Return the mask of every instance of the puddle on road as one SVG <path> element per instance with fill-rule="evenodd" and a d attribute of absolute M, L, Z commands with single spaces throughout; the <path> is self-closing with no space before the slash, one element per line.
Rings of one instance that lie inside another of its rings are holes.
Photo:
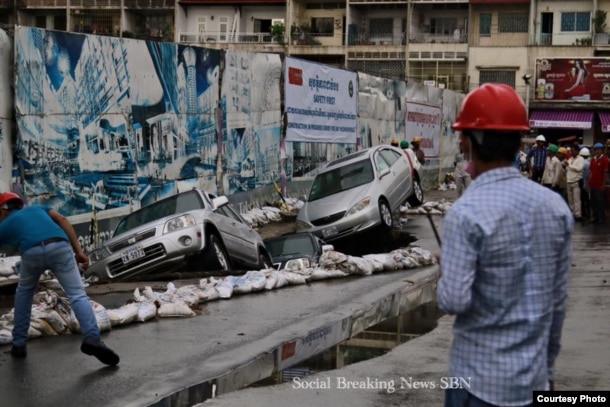
<path fill-rule="evenodd" d="M 302 378 L 315 373 L 337 369 L 355 363 L 381 356 L 385 354 L 395 347 L 427 333 L 435 328 L 440 317 L 444 315 L 435 301 L 422 305 L 409 312 L 387 320 L 376 325 L 342 343 L 292 367 L 284 370 L 270 377 L 253 384 L 248 387 L 259 387 L 273 385 L 291 381 L 296 377 Z"/>

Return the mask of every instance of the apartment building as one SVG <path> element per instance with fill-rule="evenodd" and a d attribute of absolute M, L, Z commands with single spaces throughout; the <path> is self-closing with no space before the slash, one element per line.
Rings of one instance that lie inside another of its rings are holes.
<path fill-rule="evenodd" d="M 174 41 L 175 0 L 0 0 L 0 23 L 4 27 L 18 25 L 65 31 L 162 41 Z"/>
<path fill-rule="evenodd" d="M 53 29 L 186 43 L 210 48 L 280 53 L 383 77 L 430 85 L 465 93 L 482 83 L 499 82 L 515 87 L 527 103 L 533 129 L 553 140 L 577 137 L 586 144 L 605 139 L 610 130 L 610 48 L 606 14 L 610 9 L 610 0 L 183 0 L 0 0 L 0 23 L 25 25 Z"/>

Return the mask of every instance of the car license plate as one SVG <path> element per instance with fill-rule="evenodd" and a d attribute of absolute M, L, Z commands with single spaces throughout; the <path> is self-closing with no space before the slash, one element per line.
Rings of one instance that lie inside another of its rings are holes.
<path fill-rule="evenodd" d="M 138 246 L 133 247 L 126 250 L 121 253 L 122 260 L 124 264 L 126 264 L 141 258 L 145 256 L 145 253 L 142 245 L 138 245 Z"/>
<path fill-rule="evenodd" d="M 338 230 L 336 226 L 334 226 L 322 230 L 322 234 L 324 238 L 327 238 L 335 235 L 338 234 Z"/>

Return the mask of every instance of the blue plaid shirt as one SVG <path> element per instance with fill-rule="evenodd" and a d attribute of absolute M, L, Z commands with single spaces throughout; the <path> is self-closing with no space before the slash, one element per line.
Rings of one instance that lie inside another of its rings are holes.
<path fill-rule="evenodd" d="M 528 153 L 526 158 L 528 166 L 532 166 L 530 167 L 537 170 L 544 170 L 546 162 L 547 154 L 547 147 L 539 148 L 534 146 Z M 533 166 L 532 163 L 532 156 L 533 158 Z"/>
<path fill-rule="evenodd" d="M 441 277 L 438 288 L 438 304 L 446 313 L 457 314 L 454 326 L 454 337 L 450 355 L 449 376 L 471 378 L 470 393 L 489 403 L 504 406 L 519 406 L 531 403 L 533 390 L 545 390 L 553 376 L 553 367 L 560 348 L 561 331 L 566 309 L 568 274 L 571 265 L 573 218 L 569 209 L 560 195 L 525 178 L 513 166 L 486 171 L 475 180 L 447 214 L 443 224 L 443 243 L 441 251 Z"/>

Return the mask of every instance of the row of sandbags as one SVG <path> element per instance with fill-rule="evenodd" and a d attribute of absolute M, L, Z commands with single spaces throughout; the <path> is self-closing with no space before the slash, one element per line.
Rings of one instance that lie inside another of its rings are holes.
<path fill-rule="evenodd" d="M 443 215 L 452 208 L 452 202 L 442 199 L 439 201 L 428 201 L 416 208 L 411 208 L 408 206 L 400 206 L 400 211 L 401 213 L 409 215 L 420 214 Z"/>
<path fill-rule="evenodd" d="M 255 228 L 261 227 L 271 222 L 275 222 L 282 221 L 282 209 L 274 206 L 264 206 L 260 208 L 254 208 L 239 215 L 252 227 Z M 285 198 L 285 206 L 289 208 L 291 213 L 297 213 L 304 206 L 304 202 L 295 198 Z"/>
<path fill-rule="evenodd" d="M 370 275 L 374 273 L 419 267 L 433 264 L 437 261 L 430 252 L 419 247 L 413 246 L 394 250 L 389 253 L 366 255 L 362 257 L 352 256 L 331 250 L 323 253 L 319 260 L 319 265 L 313 268 L 286 270 L 267 269 L 250 271 L 240 276 L 213 277 L 201 279 L 198 284 L 191 284 L 177 288 L 174 283 L 168 283 L 166 292 L 155 292 L 147 285 L 143 290 L 135 289 L 132 298 L 124 305 L 115 309 L 107 309 L 95 301 L 91 301 L 100 330 L 104 331 L 116 326 L 168 317 L 189 317 L 197 315 L 193 310 L 198 304 L 219 299 L 227 299 L 234 295 L 281 288 L 285 286 L 305 284 L 312 281 L 356 275 Z M 60 296 L 53 290 L 45 289 L 36 294 L 32 311 L 31 325 L 29 334 L 31 338 L 42 336 L 68 334 L 80 332 L 80 328 L 67 299 Z M 9 344 L 12 339 L 13 311 L 0 316 L 0 344 Z"/>

